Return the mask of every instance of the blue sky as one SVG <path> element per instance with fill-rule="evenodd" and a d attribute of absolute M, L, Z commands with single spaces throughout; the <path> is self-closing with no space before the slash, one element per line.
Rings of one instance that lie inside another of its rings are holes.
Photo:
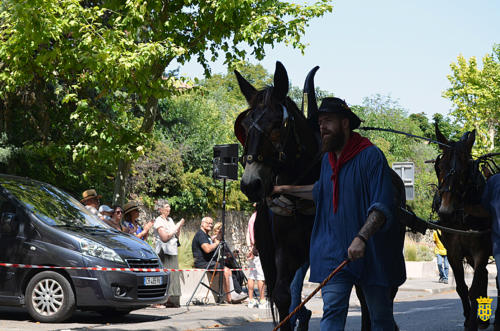
<path fill-rule="evenodd" d="M 460 53 L 467 58 L 475 55 L 479 61 L 484 55 L 491 52 L 494 43 L 500 43 L 500 0 L 461 1 L 439 0 L 430 1 L 386 0 L 377 1 L 361 0 L 340 0 L 333 2 L 333 12 L 311 22 L 303 39 L 308 45 L 303 56 L 298 50 L 280 45 L 268 50 L 265 58 L 261 63 L 270 73 L 274 72 L 275 63 L 277 59 L 285 65 L 293 85 L 301 86 L 308 71 L 317 64 L 320 68 L 316 75 L 316 85 L 344 99 L 350 104 L 361 104 L 364 97 L 376 94 L 389 95 L 410 113 L 424 112 L 430 117 L 435 113 L 447 115 L 452 105 L 440 95 L 450 86 L 446 75 L 451 74 L 450 65 Z M 195 63 L 190 63 L 181 67 L 181 73 L 191 77 L 202 77 L 202 67 Z M 213 73 L 225 73 L 227 69 L 220 63 L 213 63 Z M 259 63 L 253 58 L 251 63 Z"/>

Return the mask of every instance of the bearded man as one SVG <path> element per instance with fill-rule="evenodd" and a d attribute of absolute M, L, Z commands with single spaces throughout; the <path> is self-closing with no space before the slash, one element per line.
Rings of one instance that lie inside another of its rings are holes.
<path fill-rule="evenodd" d="M 394 211 L 391 172 L 383 152 L 366 138 L 352 131 L 359 127 L 361 120 L 352 111 L 344 101 L 338 98 L 324 98 L 318 111 L 318 118 L 324 155 L 322 161 L 320 178 L 314 185 L 300 186 L 283 185 L 274 187 L 273 193 L 284 193 L 315 200 L 316 216 L 311 238 L 310 255 L 310 281 L 320 283 L 339 265 L 347 258 L 352 261 L 336 275 L 322 288 L 323 306 L 323 316 L 321 322 L 321 330 L 344 330 L 348 311 L 350 293 L 354 284 L 359 285 L 365 296 L 370 316 L 372 330 L 398 330 L 393 315 L 393 299 L 398 287 L 405 281 L 406 275 L 400 235 L 401 225 L 393 216 Z"/>

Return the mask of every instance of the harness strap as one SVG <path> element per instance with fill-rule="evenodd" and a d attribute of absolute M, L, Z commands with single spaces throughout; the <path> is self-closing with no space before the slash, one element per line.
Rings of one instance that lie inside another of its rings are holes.
<path fill-rule="evenodd" d="M 475 236 L 481 236 L 486 234 L 491 233 L 491 229 L 485 230 L 484 231 L 468 230 L 465 231 L 451 228 L 440 225 L 437 224 L 438 221 L 427 221 L 419 217 L 414 213 L 402 207 L 400 207 L 401 210 L 409 215 L 413 216 L 415 221 L 417 221 L 428 228 L 433 229 L 438 229 L 442 231 L 455 234 Z"/>

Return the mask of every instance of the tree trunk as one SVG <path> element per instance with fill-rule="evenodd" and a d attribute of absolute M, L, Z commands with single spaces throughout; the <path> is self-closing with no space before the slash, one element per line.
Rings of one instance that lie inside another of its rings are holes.
<path fill-rule="evenodd" d="M 118 169 L 115 177 L 114 186 L 113 201 L 113 205 L 123 206 L 125 202 L 126 194 L 126 184 L 132 162 L 129 160 L 121 159 L 119 160 Z"/>
<path fill-rule="evenodd" d="M 141 131 L 146 133 L 150 133 L 153 129 L 156 118 L 158 111 L 158 99 L 156 98 L 150 97 L 145 107 L 145 112 L 143 122 L 141 126 Z"/>
<path fill-rule="evenodd" d="M 495 121 L 491 120 L 489 121 L 488 122 L 488 132 L 489 140 L 491 143 L 490 151 L 493 151 L 495 147 L 495 137 L 496 133 L 495 126 Z"/>
<path fill-rule="evenodd" d="M 125 204 L 127 181 L 132 164 L 132 160 L 128 160 L 120 159 L 119 161 L 117 174 L 116 174 L 114 183 L 113 204 L 123 206 L 124 202 Z M 158 110 L 158 99 L 151 97 L 148 101 L 145 107 L 145 112 L 143 122 L 140 129 L 141 132 L 150 133 L 153 129 L 157 114 Z"/>

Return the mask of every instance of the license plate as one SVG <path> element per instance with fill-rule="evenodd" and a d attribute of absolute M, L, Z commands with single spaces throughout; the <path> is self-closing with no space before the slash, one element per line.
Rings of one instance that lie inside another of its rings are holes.
<path fill-rule="evenodd" d="M 158 285 L 162 285 L 162 277 L 145 277 L 144 280 L 144 285 L 147 286 Z"/>

